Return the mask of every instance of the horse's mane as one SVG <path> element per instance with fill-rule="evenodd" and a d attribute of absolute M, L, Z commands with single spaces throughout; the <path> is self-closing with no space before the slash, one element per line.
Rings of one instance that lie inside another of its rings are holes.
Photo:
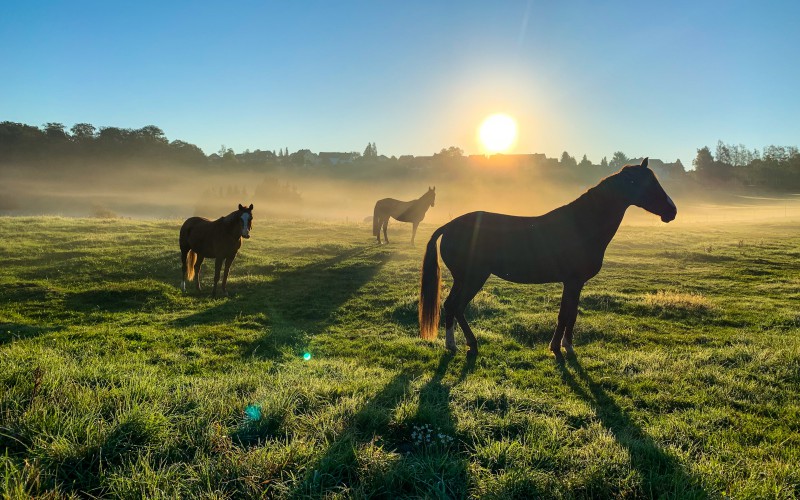
<path fill-rule="evenodd" d="M 602 179 L 594 186 L 589 188 L 577 198 L 565 206 L 570 206 L 577 207 L 586 205 L 591 206 L 600 204 L 602 199 L 606 198 L 606 194 L 610 191 L 611 186 L 618 181 L 620 175 L 627 167 L 634 167 L 638 165 L 625 165 L 618 171 Z"/>
<path fill-rule="evenodd" d="M 239 212 L 239 210 L 236 210 L 225 216 L 218 219 L 224 222 L 232 222 L 235 218 L 235 217 Z"/>

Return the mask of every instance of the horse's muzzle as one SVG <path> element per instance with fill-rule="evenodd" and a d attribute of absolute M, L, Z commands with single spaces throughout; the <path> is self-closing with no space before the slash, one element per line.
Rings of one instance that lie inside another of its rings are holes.
<path fill-rule="evenodd" d="M 248 234 L 243 234 L 242 237 L 246 239 L 249 239 L 250 237 L 250 235 Z"/>
<path fill-rule="evenodd" d="M 661 215 L 661 219 L 663 223 L 668 223 L 676 218 L 677 211 L 673 211 L 673 212 L 667 214 Z"/>

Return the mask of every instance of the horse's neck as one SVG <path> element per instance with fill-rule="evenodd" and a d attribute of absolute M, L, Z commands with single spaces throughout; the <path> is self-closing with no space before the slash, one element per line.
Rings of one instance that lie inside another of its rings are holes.
<path fill-rule="evenodd" d="M 610 195 L 605 189 L 595 187 L 591 189 L 568 205 L 573 213 L 575 222 L 588 239 L 596 241 L 605 247 L 610 243 L 618 229 L 630 204 Z"/>
<path fill-rule="evenodd" d="M 237 222 L 236 218 L 229 219 L 230 215 L 229 216 L 223 217 L 217 220 L 216 222 L 220 223 L 223 229 L 224 233 L 232 238 L 239 237 L 242 235 L 238 231 L 239 228 Z"/>
<path fill-rule="evenodd" d="M 423 196 L 417 199 L 412 201 L 411 203 L 414 209 L 422 213 L 426 212 L 430 204 L 430 203 L 427 199 L 427 197 L 423 195 Z"/>

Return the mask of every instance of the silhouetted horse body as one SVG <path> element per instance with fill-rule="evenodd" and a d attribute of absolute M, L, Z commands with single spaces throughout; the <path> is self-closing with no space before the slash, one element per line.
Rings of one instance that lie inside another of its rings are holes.
<path fill-rule="evenodd" d="M 411 242 L 414 243 L 415 235 L 419 224 L 424 218 L 429 207 L 433 207 L 435 203 L 435 186 L 429 189 L 423 196 L 418 199 L 406 202 L 390 198 L 382 199 L 377 202 L 374 209 L 373 224 L 373 235 L 376 236 L 379 244 L 381 243 L 380 232 L 382 227 L 385 242 L 388 243 L 387 229 L 390 216 L 401 222 L 410 222 L 413 224 Z"/>
<path fill-rule="evenodd" d="M 184 292 L 186 288 L 186 282 L 194 279 L 197 290 L 200 290 L 200 272 L 203 260 L 207 257 L 216 259 L 215 266 L 214 286 L 212 295 L 216 296 L 221 267 L 225 263 L 222 285 L 223 294 L 227 295 L 226 285 L 230 267 L 241 245 L 241 237 L 250 238 L 249 233 L 252 226 L 252 216 L 253 204 L 248 207 L 239 205 L 237 210 L 226 216 L 213 221 L 200 217 L 191 217 L 184 222 L 180 230 L 179 243 L 181 251 L 182 273 L 182 280 L 181 287 Z"/>
<path fill-rule="evenodd" d="M 677 209 L 648 167 L 646 157 L 641 165 L 625 166 L 617 173 L 606 178 L 577 199 L 542 216 L 522 217 L 483 212 L 475 212 L 462 215 L 436 230 L 428 243 L 423 263 L 419 314 L 421 334 L 426 339 L 435 339 L 439 320 L 440 272 L 435 242 L 441 236 L 440 252 L 443 261 L 451 272 L 454 281 L 450 293 L 444 303 L 446 330 L 446 348 L 455 351 L 454 320 L 461 326 L 469 347 L 469 354 L 477 354 L 477 341 L 464 316 L 465 308 L 492 274 L 509 281 L 520 283 L 539 283 L 562 282 L 564 286 L 557 326 L 549 348 L 561 360 L 560 346 L 573 355 L 572 337 L 581 290 L 585 283 L 600 271 L 606 249 L 616 232 L 628 207 L 633 204 L 660 216 L 663 222 L 675 219 Z"/>

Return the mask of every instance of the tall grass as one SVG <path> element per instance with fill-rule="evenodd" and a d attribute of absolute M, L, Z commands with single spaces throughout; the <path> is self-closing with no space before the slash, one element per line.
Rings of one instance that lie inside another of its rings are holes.
<path fill-rule="evenodd" d="M 460 354 L 447 355 L 441 338 L 432 344 L 418 338 L 416 304 L 422 248 L 400 243 L 375 247 L 368 225 L 260 220 L 233 266 L 227 298 L 212 300 L 206 292 L 181 294 L 177 221 L 137 221 L 117 219 L 0 218 L 0 489 L 6 497 L 287 497 L 596 498 L 612 497 L 721 498 L 797 498 L 800 494 L 800 324 L 797 313 L 800 278 L 800 225 L 787 223 L 767 226 L 624 226 L 609 248 L 603 271 L 586 285 L 575 334 L 577 359 L 557 365 L 545 347 L 556 321 L 560 285 L 521 286 L 491 278 L 468 313 L 482 348 L 477 360 L 466 359 L 462 335 L 457 334 Z M 408 241 L 409 229 L 397 224 L 395 242 Z M 209 286 L 213 262 L 207 262 L 203 280 Z M 452 284 L 445 270 L 443 294 Z"/>

